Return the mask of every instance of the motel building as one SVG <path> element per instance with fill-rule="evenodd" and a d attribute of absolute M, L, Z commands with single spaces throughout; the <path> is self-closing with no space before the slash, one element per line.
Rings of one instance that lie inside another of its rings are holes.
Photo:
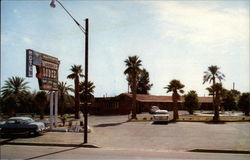
<path fill-rule="evenodd" d="M 115 97 L 103 97 L 95 98 L 94 102 L 91 104 L 89 112 L 93 115 L 125 115 L 130 113 L 132 104 L 132 94 L 124 93 L 121 94 Z M 172 96 L 158 96 L 154 95 L 136 94 L 137 113 L 148 112 L 149 112 L 151 106 L 157 106 L 161 109 L 166 109 L 164 110 L 172 111 L 173 109 L 173 105 Z M 212 110 L 213 108 L 213 102 L 212 97 L 198 97 L 198 100 L 200 104 L 200 109 L 203 110 Z M 185 110 L 184 105 L 184 97 L 182 96 L 178 102 L 178 109 L 181 110 Z"/>

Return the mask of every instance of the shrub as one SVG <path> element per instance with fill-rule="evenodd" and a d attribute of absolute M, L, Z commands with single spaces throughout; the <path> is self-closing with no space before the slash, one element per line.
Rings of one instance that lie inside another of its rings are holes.
<path fill-rule="evenodd" d="M 198 99 L 198 95 L 197 95 L 196 91 L 192 90 L 190 91 L 189 91 L 187 95 L 184 95 L 185 99 L 184 105 L 187 110 L 188 110 L 189 114 L 193 114 L 193 110 L 196 109 L 200 108 L 199 107 Z"/>

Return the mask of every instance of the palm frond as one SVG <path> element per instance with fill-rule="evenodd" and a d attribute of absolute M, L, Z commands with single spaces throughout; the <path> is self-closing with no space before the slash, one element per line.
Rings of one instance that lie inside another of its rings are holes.
<path fill-rule="evenodd" d="M 179 80 L 173 79 L 175 80 L 170 81 L 169 85 L 166 87 L 163 88 L 166 89 L 167 89 L 167 93 L 170 92 L 176 92 L 177 94 L 178 91 L 183 92 L 181 91 L 183 87 L 184 89 L 185 85 L 183 85 Z"/>
<path fill-rule="evenodd" d="M 75 79 L 76 77 L 77 76 L 73 73 L 69 75 L 66 77 L 69 79 Z"/>
<path fill-rule="evenodd" d="M 220 81 L 224 79 L 225 75 L 218 70 L 221 68 L 215 65 L 212 65 L 208 67 L 208 71 L 206 71 L 204 72 L 203 81 L 203 85 L 204 83 L 209 81 L 210 84 L 213 80 L 214 83 L 216 78 Z"/>

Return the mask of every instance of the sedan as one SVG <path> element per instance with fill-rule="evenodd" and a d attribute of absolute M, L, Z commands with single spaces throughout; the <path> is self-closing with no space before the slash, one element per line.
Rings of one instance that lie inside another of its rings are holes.
<path fill-rule="evenodd" d="M 153 121 L 154 123 L 161 122 L 168 123 L 169 118 L 169 114 L 167 110 L 157 110 L 153 116 Z"/>
<path fill-rule="evenodd" d="M 42 122 L 35 122 L 32 118 L 26 117 L 12 117 L 7 120 L 7 121 L 0 123 L 0 134 L 16 134 L 25 133 L 31 134 L 38 135 L 44 132 L 45 128 L 45 124 Z"/>

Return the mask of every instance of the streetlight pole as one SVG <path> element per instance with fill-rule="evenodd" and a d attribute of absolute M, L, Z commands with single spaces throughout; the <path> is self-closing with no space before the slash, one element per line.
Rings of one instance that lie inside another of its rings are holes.
<path fill-rule="evenodd" d="M 88 139 L 87 133 L 88 129 L 87 127 L 88 121 L 88 104 L 87 100 L 88 94 L 88 39 L 89 33 L 88 18 L 85 21 L 85 94 L 86 98 L 84 104 L 84 143 L 87 143 L 88 142 L 87 138 Z"/>
<path fill-rule="evenodd" d="M 52 0 L 50 4 L 51 7 L 54 8 L 56 7 L 55 2 L 56 1 L 60 4 L 60 5 L 66 12 L 74 21 L 81 30 L 85 35 L 85 85 L 85 93 L 86 99 L 84 103 L 84 143 L 88 143 L 88 135 L 87 137 L 88 131 L 88 127 L 87 129 L 88 121 L 88 104 L 87 99 L 88 91 L 87 87 L 88 89 L 88 44 L 89 30 L 89 26 L 88 19 L 89 18 L 85 19 L 85 30 L 77 21 L 69 12 L 63 5 L 59 0 L 53 0 Z"/>

